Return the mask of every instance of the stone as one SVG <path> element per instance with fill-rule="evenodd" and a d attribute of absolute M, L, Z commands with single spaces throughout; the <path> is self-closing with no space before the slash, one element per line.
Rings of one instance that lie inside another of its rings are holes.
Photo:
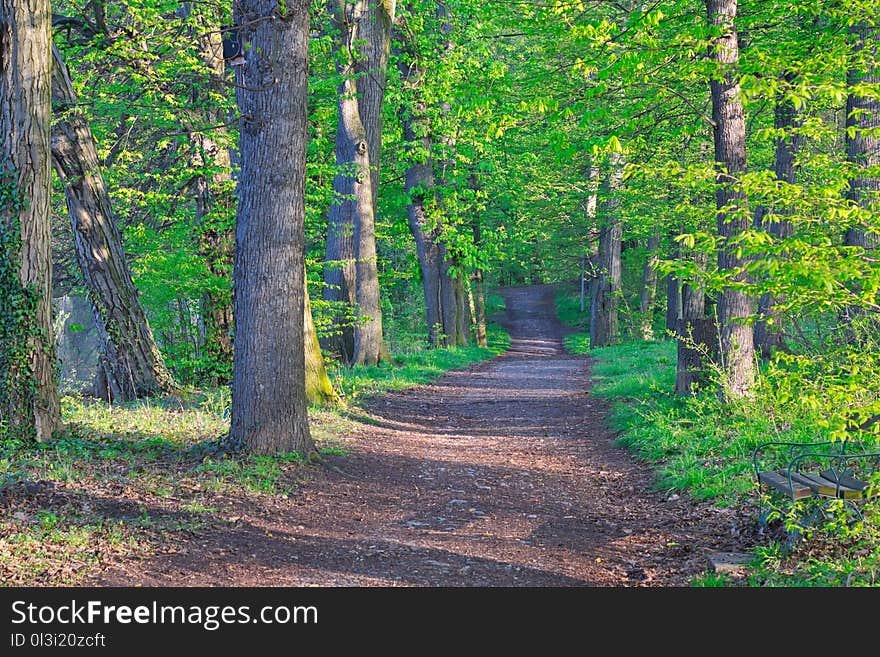
<path fill-rule="evenodd" d="M 744 575 L 747 571 L 747 564 L 754 561 L 754 557 L 750 554 L 727 552 L 711 553 L 708 557 L 710 566 L 717 573 L 723 573 L 735 575 Z"/>

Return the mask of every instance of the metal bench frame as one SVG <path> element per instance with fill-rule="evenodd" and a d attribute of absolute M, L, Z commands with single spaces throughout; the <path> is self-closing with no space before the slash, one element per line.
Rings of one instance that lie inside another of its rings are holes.
<path fill-rule="evenodd" d="M 753 469 L 758 487 L 763 484 L 783 493 L 794 501 L 814 496 L 853 500 L 859 500 L 880 494 L 880 486 L 872 488 L 867 481 L 858 480 L 851 476 L 849 465 L 856 462 L 874 460 L 880 463 L 880 452 L 858 451 L 847 451 L 850 446 L 850 432 L 843 441 L 826 441 L 805 443 L 776 441 L 760 444 L 754 450 L 752 456 Z M 780 468 L 762 469 L 761 455 L 775 448 L 788 448 L 787 462 Z M 812 462 L 828 460 L 828 468 L 818 472 L 805 470 L 802 466 L 806 461 Z M 880 413 L 859 425 L 856 431 L 863 431 L 880 420 Z"/>

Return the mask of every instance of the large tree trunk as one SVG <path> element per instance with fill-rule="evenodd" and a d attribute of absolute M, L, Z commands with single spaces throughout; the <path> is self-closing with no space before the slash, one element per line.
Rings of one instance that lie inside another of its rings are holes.
<path fill-rule="evenodd" d="M 415 150 L 414 143 L 419 143 L 420 157 L 427 161 L 420 161 L 411 155 L 409 164 L 405 172 L 405 189 L 410 201 L 407 206 L 407 212 L 410 230 L 414 238 L 422 276 L 429 344 L 433 347 L 440 346 L 440 336 L 442 331 L 440 283 L 441 279 L 441 251 L 436 228 L 431 225 L 428 199 L 432 199 L 434 191 L 433 163 L 428 155 L 431 151 L 431 141 L 429 136 L 416 137 L 414 126 L 415 118 L 403 117 L 404 134 L 410 154 Z"/>
<path fill-rule="evenodd" d="M 802 136 L 791 131 L 799 124 L 798 115 L 791 101 L 780 98 L 775 107 L 775 128 L 784 132 L 777 140 L 775 154 L 774 172 L 777 180 L 794 185 L 797 176 L 795 162 L 802 143 Z M 763 356 L 768 357 L 776 350 L 784 348 L 782 316 L 776 311 L 776 306 L 782 300 L 769 293 L 764 293 L 759 300 L 758 309 L 758 320 L 755 325 L 754 334 L 755 346 Z M 762 222 L 767 231 L 776 238 L 782 240 L 792 236 L 793 227 L 786 217 L 791 212 L 786 208 L 772 208 L 762 218 Z M 784 81 L 791 83 L 795 78 L 794 74 L 787 74 Z"/>
<path fill-rule="evenodd" d="M 61 423 L 54 371 L 55 359 L 52 331 L 51 184 L 50 124 L 51 116 L 51 10 L 48 0 L 0 0 L 0 292 L 0 437 L 42 441 L 50 439 Z"/>
<path fill-rule="evenodd" d="M 597 279 L 594 283 L 591 305 L 590 322 L 590 348 L 607 346 L 615 343 L 618 338 L 618 310 L 621 281 L 621 250 L 622 226 L 617 211 L 619 201 L 616 197 L 623 175 L 622 157 L 617 153 L 611 153 L 609 170 L 603 182 L 603 210 L 599 217 L 600 224 L 599 239 L 599 270 Z"/>
<path fill-rule="evenodd" d="M 713 111 L 716 176 L 716 198 L 718 234 L 722 242 L 718 255 L 718 266 L 721 273 L 732 275 L 733 283 L 744 283 L 747 277 L 744 270 L 747 260 L 732 243 L 745 231 L 751 228 L 751 220 L 746 209 L 746 197 L 738 187 L 738 178 L 746 169 L 746 130 L 739 79 L 739 54 L 735 21 L 737 14 L 737 0 L 706 0 L 709 21 L 721 29 L 722 34 L 710 45 L 710 57 L 718 65 L 720 77 L 713 75 L 710 81 Z M 752 298 L 735 284 L 722 288 L 718 304 L 718 319 L 720 326 L 721 362 L 724 374 L 719 393 L 724 397 L 735 398 L 750 395 L 755 385 L 755 357 L 752 327 L 745 322 L 752 313 Z"/>
<path fill-rule="evenodd" d="M 356 303 L 356 273 L 354 235 L 354 218 L 351 206 L 354 201 L 346 198 L 345 194 L 354 183 L 341 171 L 334 177 L 333 190 L 334 201 L 329 210 L 328 225 L 325 249 L 325 262 L 323 298 L 335 306 L 331 324 L 331 334 L 324 338 L 324 345 L 327 350 L 337 355 L 345 363 L 351 363 L 354 355 L 354 328 L 350 318 Z M 347 137 L 340 120 L 336 138 L 336 167 L 342 166 Z"/>
<path fill-rule="evenodd" d="M 643 340 L 653 340 L 654 336 L 653 330 L 654 302 L 656 297 L 657 279 L 657 272 L 656 268 L 659 261 L 658 251 L 660 239 L 658 235 L 652 235 L 648 240 L 647 248 L 648 252 L 643 272 L 642 283 L 640 298 L 641 336 Z"/>
<path fill-rule="evenodd" d="M 234 275 L 234 356 L 230 439 L 233 445 L 244 445 L 258 453 L 269 454 L 295 451 L 305 454 L 315 451 L 309 430 L 305 386 L 304 330 L 305 294 L 304 259 L 304 197 L 308 117 L 308 1 L 288 0 L 282 8 L 275 0 L 239 0 L 234 17 L 239 26 L 247 62 L 237 70 L 237 99 L 240 116 L 241 173 L 239 183 Z"/>
<path fill-rule="evenodd" d="M 846 114 L 846 158 L 861 172 L 850 182 L 847 198 L 855 204 L 865 209 L 877 209 L 880 195 L 880 177 L 875 170 L 880 164 L 880 100 L 875 96 L 850 92 L 847 99 Z M 880 74 L 877 67 L 878 49 L 876 43 L 876 28 L 867 21 L 860 21 L 851 28 L 851 33 L 855 41 L 854 54 L 857 60 L 865 58 L 848 70 L 847 83 L 851 90 L 856 85 L 872 85 L 875 89 L 880 83 Z M 880 244 L 877 234 L 860 227 L 853 227 L 846 233 L 845 244 L 875 250 Z M 875 172 L 865 173 L 867 168 L 874 168 Z"/>
<path fill-rule="evenodd" d="M 52 94 L 56 117 L 50 136 L 54 166 L 64 187 L 77 261 L 89 293 L 102 346 L 100 387 L 106 390 L 100 397 L 124 400 L 171 392 L 176 386 L 163 361 L 137 294 L 123 248 L 122 237 L 114 219 L 110 198 L 101 173 L 94 139 L 87 119 L 81 111 L 65 65 L 57 49 L 53 49 Z"/>
<path fill-rule="evenodd" d="M 386 356 L 382 327 L 375 234 L 375 210 L 368 136 L 361 116 L 356 81 L 358 44 L 367 36 L 360 31 L 367 20 L 368 0 L 357 0 L 350 4 L 342 0 L 337 0 L 334 17 L 341 41 L 336 50 L 344 55 L 338 67 L 342 79 L 338 94 L 338 125 L 336 143 L 336 159 L 338 171 L 334 180 L 334 201 L 330 211 L 326 257 L 327 261 L 343 261 L 344 265 L 324 277 L 331 300 L 352 303 L 356 306 L 354 327 L 350 336 L 337 320 L 335 328 L 341 338 L 336 344 L 345 360 L 357 364 L 375 365 Z"/>

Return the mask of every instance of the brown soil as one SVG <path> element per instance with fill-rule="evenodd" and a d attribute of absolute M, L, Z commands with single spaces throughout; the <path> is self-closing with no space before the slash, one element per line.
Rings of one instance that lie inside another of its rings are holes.
<path fill-rule="evenodd" d="M 607 427 L 605 402 L 590 395 L 589 359 L 565 354 L 560 341 L 566 330 L 556 321 L 550 287 L 501 289 L 507 303 L 505 323 L 512 336 L 511 350 L 500 358 L 445 376 L 434 383 L 378 397 L 366 406 L 367 417 L 346 440 L 348 455 L 327 457 L 326 467 L 317 467 L 290 498 L 242 499 L 224 511 L 226 523 L 171 540 L 164 550 L 143 559 L 128 558 L 108 568 L 92 583 L 100 585 L 343 586 L 681 586 L 706 569 L 709 552 L 742 550 L 749 524 L 745 510 L 720 509 L 679 496 L 653 492 L 651 471 L 614 444 L 614 433 Z"/>

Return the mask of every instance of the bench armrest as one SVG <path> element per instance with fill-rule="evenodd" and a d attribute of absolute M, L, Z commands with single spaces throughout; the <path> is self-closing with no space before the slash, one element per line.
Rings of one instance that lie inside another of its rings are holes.
<path fill-rule="evenodd" d="M 759 457 L 762 452 L 770 450 L 772 448 L 788 448 L 788 454 L 787 458 L 790 460 L 797 456 L 797 450 L 826 446 L 836 444 L 841 445 L 841 449 L 844 449 L 844 443 L 840 441 L 802 442 L 770 441 L 759 445 L 753 450 L 752 457 L 753 467 L 756 478 L 761 470 L 759 466 Z"/>

